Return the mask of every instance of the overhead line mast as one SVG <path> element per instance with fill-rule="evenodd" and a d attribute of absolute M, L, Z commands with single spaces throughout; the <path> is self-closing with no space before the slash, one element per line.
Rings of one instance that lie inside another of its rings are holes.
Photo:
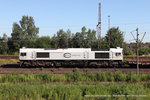
<path fill-rule="evenodd" d="M 137 33 L 137 75 L 139 75 L 139 42 L 138 35 L 139 37 L 138 29 L 139 28 L 136 29 Z"/>
<path fill-rule="evenodd" d="M 109 37 L 108 35 L 109 39 L 108 43 L 109 41 L 108 45 L 109 49 L 110 47 L 110 31 L 109 33 L 110 29 L 110 14 L 108 17 L 108 33 Z"/>
<path fill-rule="evenodd" d="M 98 43 L 98 48 L 101 48 L 101 3 L 99 3 L 99 7 L 98 18 L 97 31 Z"/>

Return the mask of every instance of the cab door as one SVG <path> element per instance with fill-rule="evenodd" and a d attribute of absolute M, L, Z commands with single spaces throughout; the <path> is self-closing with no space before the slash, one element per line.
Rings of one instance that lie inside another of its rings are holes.
<path fill-rule="evenodd" d="M 36 52 L 34 50 L 32 53 L 32 59 L 35 60 L 36 58 Z"/>
<path fill-rule="evenodd" d="M 88 59 L 89 57 L 88 52 L 86 50 L 84 53 L 84 59 Z"/>

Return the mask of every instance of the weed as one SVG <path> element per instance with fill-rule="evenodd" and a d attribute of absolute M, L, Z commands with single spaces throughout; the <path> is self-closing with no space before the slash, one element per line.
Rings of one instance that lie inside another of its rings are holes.
<path fill-rule="evenodd" d="M 118 73 L 114 73 L 113 77 L 114 75 L 114 80 L 115 82 L 124 81 L 126 80 L 126 76 L 120 72 L 116 72 Z"/>
<path fill-rule="evenodd" d="M 107 81 L 106 78 L 107 80 L 105 73 L 103 72 L 98 72 L 96 75 L 96 77 L 97 81 L 101 81 L 102 82 Z"/>

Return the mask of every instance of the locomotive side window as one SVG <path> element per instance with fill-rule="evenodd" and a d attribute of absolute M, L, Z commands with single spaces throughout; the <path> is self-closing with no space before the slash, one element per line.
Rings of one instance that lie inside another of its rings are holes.
<path fill-rule="evenodd" d="M 95 58 L 109 58 L 109 53 L 95 53 Z"/>
<path fill-rule="evenodd" d="M 21 53 L 20 56 L 26 56 L 26 53 Z"/>
<path fill-rule="evenodd" d="M 49 53 L 47 52 L 38 52 L 37 54 L 37 58 L 49 58 Z"/>
<path fill-rule="evenodd" d="M 121 53 L 117 53 L 114 55 L 118 56 L 121 56 Z"/>

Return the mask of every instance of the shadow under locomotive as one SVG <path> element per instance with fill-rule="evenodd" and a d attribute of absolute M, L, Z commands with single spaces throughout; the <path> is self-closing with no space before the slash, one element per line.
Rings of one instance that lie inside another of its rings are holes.
<path fill-rule="evenodd" d="M 2 68 L 19 68 L 19 65 L 17 64 L 4 64 L 0 66 Z"/>
<path fill-rule="evenodd" d="M 44 60 L 46 61 L 39 60 L 41 61 L 37 60 L 33 60 L 35 61 L 27 60 L 29 61 L 25 60 L 27 61 L 20 61 L 19 64 L 20 67 L 32 67 L 30 66 L 35 67 L 39 67 L 54 68 L 64 67 L 71 68 L 77 68 L 75 67 L 80 68 L 112 68 L 117 67 L 115 68 L 120 67 L 122 67 L 122 62 L 120 61 L 96 61 L 92 60 L 90 61 L 82 60 L 84 61 L 80 60 L 75 60 L 77 61 L 73 60 L 74 61 L 66 60 L 52 61 Z"/>
<path fill-rule="evenodd" d="M 18 64 L 5 64 L 0 66 L 2 68 L 135 68 L 138 66 L 134 65 L 127 65 L 113 66 L 95 66 L 97 65 L 93 66 L 88 66 L 90 65 L 86 66 L 80 64 L 78 65 L 66 65 L 68 64 L 61 66 L 58 65 L 56 66 L 51 67 L 53 66 L 39 66 L 41 65 L 37 66 L 31 66 L 27 65 L 21 66 Z M 138 67 L 143 68 L 150 68 L 150 66 L 149 65 L 141 66 L 141 65 Z"/>
<path fill-rule="evenodd" d="M 51 66 L 47 66 L 37 65 L 39 66 L 35 65 L 37 66 L 28 65 L 24 65 L 20 66 L 19 64 L 5 64 L 0 66 L 2 68 L 122 68 L 122 66 L 116 66 L 118 67 L 114 66 L 98 66 L 94 65 L 96 66 L 92 65 L 94 66 L 88 66 L 90 65 L 87 66 L 79 64 L 73 65 L 67 65 L 69 64 L 63 65 L 59 65 Z"/>

